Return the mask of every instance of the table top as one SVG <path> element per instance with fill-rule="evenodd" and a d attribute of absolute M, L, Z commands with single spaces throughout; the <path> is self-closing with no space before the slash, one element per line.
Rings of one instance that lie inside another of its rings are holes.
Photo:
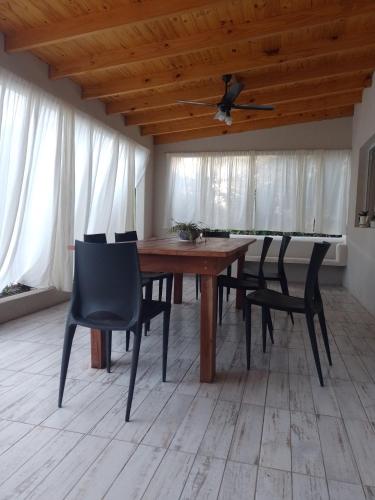
<path fill-rule="evenodd" d="M 145 240 L 139 240 L 137 244 L 139 255 L 166 255 L 196 257 L 220 257 L 224 258 L 234 255 L 240 251 L 246 251 L 249 245 L 257 241 L 253 238 L 205 238 L 201 241 L 193 242 L 179 240 L 174 237 L 167 238 L 153 238 Z"/>

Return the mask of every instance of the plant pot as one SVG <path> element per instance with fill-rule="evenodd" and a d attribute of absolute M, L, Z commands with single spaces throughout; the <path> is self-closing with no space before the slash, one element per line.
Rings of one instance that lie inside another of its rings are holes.
<path fill-rule="evenodd" d="M 362 227 L 368 227 L 368 216 L 361 216 L 360 214 L 359 219 L 359 226 Z"/>
<path fill-rule="evenodd" d="M 198 232 L 192 231 L 178 231 L 178 234 L 179 240 L 184 241 L 188 241 L 192 242 L 196 240 L 198 238 L 199 234 Z"/>

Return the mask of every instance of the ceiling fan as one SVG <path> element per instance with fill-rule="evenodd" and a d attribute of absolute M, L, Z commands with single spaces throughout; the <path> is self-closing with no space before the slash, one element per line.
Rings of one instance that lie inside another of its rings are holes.
<path fill-rule="evenodd" d="M 229 127 L 232 123 L 231 110 L 236 109 L 263 110 L 273 110 L 274 108 L 268 105 L 244 104 L 235 104 L 235 101 L 243 89 L 244 88 L 244 84 L 233 79 L 231 84 L 232 76 L 231 74 L 226 74 L 222 76 L 222 78 L 225 84 L 225 92 L 220 102 L 216 103 L 217 104 L 197 101 L 177 100 L 178 103 L 184 104 L 188 104 L 218 108 L 217 111 L 213 118 L 226 123 Z"/>

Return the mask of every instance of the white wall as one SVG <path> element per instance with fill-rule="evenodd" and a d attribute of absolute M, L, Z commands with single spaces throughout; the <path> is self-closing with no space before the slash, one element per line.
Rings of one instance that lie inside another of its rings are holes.
<path fill-rule="evenodd" d="M 352 118 L 342 118 L 340 119 L 328 120 L 288 126 L 216 137 L 155 146 L 154 151 L 155 162 L 154 167 L 154 208 L 153 231 L 154 235 L 159 235 L 166 231 L 163 227 L 164 213 L 164 201 L 166 197 L 166 179 L 167 175 L 165 153 L 172 152 L 224 151 L 263 150 L 312 149 L 330 149 L 351 148 L 352 132 Z"/>
<path fill-rule="evenodd" d="M 152 197 L 153 167 L 153 140 L 151 136 L 141 136 L 139 132 L 139 127 L 125 127 L 122 115 L 106 115 L 104 104 L 98 100 L 85 101 L 81 99 L 81 88 L 71 80 L 65 79 L 53 81 L 48 78 L 48 66 L 40 60 L 29 53 L 7 54 L 4 50 L 4 38 L 0 33 L 0 66 L 33 83 L 44 90 L 68 103 L 83 112 L 102 122 L 106 125 L 118 131 L 124 135 L 136 141 L 151 150 L 151 158 L 146 172 L 144 200 L 144 216 L 145 222 L 144 226 L 145 236 L 150 236 L 152 231 Z"/>
<path fill-rule="evenodd" d="M 352 294 L 371 312 L 375 315 L 375 230 L 370 228 L 363 228 L 355 227 L 357 185 L 358 177 L 359 151 L 361 147 L 375 132 L 375 81 L 371 88 L 365 89 L 361 104 L 356 105 L 353 120 L 352 153 L 352 171 L 350 191 L 350 198 L 348 232 L 348 263 L 344 283 Z"/>

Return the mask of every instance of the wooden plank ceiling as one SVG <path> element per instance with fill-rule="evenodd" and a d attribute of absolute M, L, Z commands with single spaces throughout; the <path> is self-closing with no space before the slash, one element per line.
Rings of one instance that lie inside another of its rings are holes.
<path fill-rule="evenodd" d="M 0 29 L 5 35 L 5 45 L 8 53 L 30 51 L 49 65 L 51 79 L 69 77 L 82 87 L 82 99 L 99 99 L 104 102 L 108 113 L 123 113 L 125 126 L 140 125 L 142 135 L 152 134 L 156 144 L 166 143 L 352 115 L 354 104 L 360 102 L 363 89 L 369 86 L 375 66 L 375 0 L 61 0 L 0 0 Z M 273 104 L 275 111 L 256 111 L 238 110 L 233 112 L 233 125 L 229 127 L 213 119 L 214 108 L 176 104 L 177 99 L 196 100 L 217 103 L 224 92 L 221 76 L 226 73 L 235 74 L 237 79 L 246 85 L 236 103 Z"/>

